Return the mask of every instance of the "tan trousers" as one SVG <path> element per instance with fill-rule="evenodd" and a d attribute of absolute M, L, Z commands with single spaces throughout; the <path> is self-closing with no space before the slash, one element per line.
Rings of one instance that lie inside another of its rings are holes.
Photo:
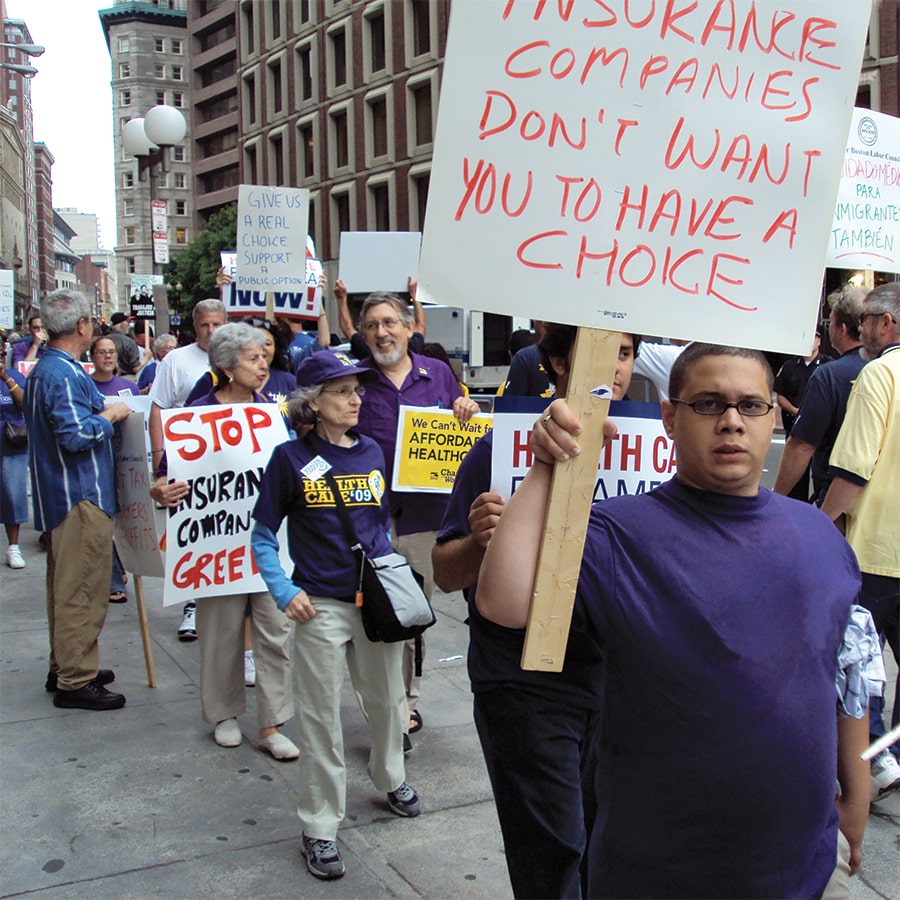
<path fill-rule="evenodd" d="M 401 645 L 396 643 L 371 642 L 366 638 L 360 611 L 354 604 L 329 598 L 309 596 L 317 614 L 309 620 L 295 625 L 293 659 L 299 738 L 299 798 L 297 810 L 303 833 L 312 838 L 334 840 L 346 809 L 346 773 L 341 715 L 341 695 L 346 667 L 370 726 L 371 740 L 368 770 L 375 789 L 383 794 L 395 790 L 405 779 L 405 766 L 402 748 L 405 707 L 400 665 Z"/>
<path fill-rule="evenodd" d="M 50 671 L 57 673 L 59 689 L 76 690 L 96 678 L 99 666 L 98 639 L 104 625 L 109 603 L 109 582 L 112 560 L 112 519 L 92 502 L 85 500 L 73 507 L 62 522 L 50 532 L 47 554 L 46 595 L 50 650 Z"/>
<path fill-rule="evenodd" d="M 848 900 L 850 893 L 850 844 L 840 831 L 838 835 L 837 861 L 835 869 L 822 895 L 822 900 Z"/>
<path fill-rule="evenodd" d="M 396 523 L 391 523 L 395 526 L 392 531 L 392 542 L 395 550 L 406 558 L 411 567 L 424 578 L 424 591 L 430 601 L 434 589 L 433 570 L 431 554 L 438 532 L 431 531 L 399 536 L 396 532 Z M 415 640 L 408 640 L 403 645 L 403 678 L 406 691 L 408 709 L 410 712 L 416 708 L 420 698 L 421 684 L 421 677 L 415 674 Z M 425 653 L 425 633 L 420 637 L 423 666 Z"/>
<path fill-rule="evenodd" d="M 249 599 L 251 622 L 251 634 L 257 678 L 255 687 L 258 724 L 260 729 L 281 725 L 294 715 L 289 644 L 291 623 L 284 613 L 280 611 L 268 591 L 198 599 L 196 613 L 199 639 L 201 704 L 203 719 L 215 723 L 241 715 L 246 710 L 246 688 L 244 680 L 244 619 Z"/>

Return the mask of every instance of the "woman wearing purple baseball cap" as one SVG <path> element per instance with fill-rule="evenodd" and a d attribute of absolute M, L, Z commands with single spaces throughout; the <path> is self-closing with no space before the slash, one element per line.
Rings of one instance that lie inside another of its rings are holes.
<path fill-rule="evenodd" d="M 336 486 L 360 544 L 369 558 L 391 554 L 383 453 L 376 442 L 355 432 L 367 382 L 378 377 L 374 370 L 359 367 L 349 355 L 325 350 L 304 359 L 298 368 L 299 386 L 288 408 L 295 423 L 313 426 L 304 438 L 277 446 L 265 471 L 253 515 L 252 551 L 274 601 L 295 623 L 293 659 L 300 755 L 298 816 L 302 827 L 302 849 L 310 873 L 321 879 L 339 879 L 346 871 L 335 839 L 346 808 L 346 774 L 340 713 L 342 684 L 346 664 L 372 733 L 368 772 L 376 789 L 386 795 L 389 810 L 402 817 L 416 817 L 421 810 L 417 794 L 406 782 L 402 740 L 407 712 L 401 664 L 402 643 L 369 642 L 355 598 L 359 583 L 359 558 L 352 550 L 338 514 L 332 486 Z M 289 577 L 279 562 L 277 532 L 285 517 L 288 521 L 288 549 L 294 568 Z"/>

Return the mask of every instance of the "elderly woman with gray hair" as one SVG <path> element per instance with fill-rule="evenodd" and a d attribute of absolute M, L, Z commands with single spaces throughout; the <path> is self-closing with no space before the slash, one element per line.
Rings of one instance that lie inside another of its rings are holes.
<path fill-rule="evenodd" d="M 398 816 L 413 817 L 421 812 L 417 794 L 406 782 L 402 741 L 406 710 L 399 643 L 370 642 L 364 631 L 360 607 L 354 602 L 359 580 L 359 562 L 341 522 L 335 494 L 339 494 L 360 545 L 369 557 L 391 554 L 383 452 L 373 440 L 355 432 L 363 394 L 376 373 L 359 367 L 348 355 L 324 350 L 303 360 L 298 368 L 299 387 L 289 407 L 296 423 L 314 425 L 302 440 L 284 442 L 275 449 L 264 475 L 255 509 L 252 545 L 257 564 L 279 608 L 295 621 L 293 658 L 300 750 L 298 817 L 303 831 L 301 849 L 311 874 L 322 879 L 340 878 L 345 868 L 335 839 L 346 809 L 346 774 L 341 719 L 341 690 L 346 666 L 370 726 L 372 737 L 368 771 L 375 788 L 386 795 L 388 808 Z M 289 577 L 279 562 L 277 533 L 284 518 L 288 520 L 288 551 L 294 567 Z"/>
<path fill-rule="evenodd" d="M 291 622 L 278 608 L 268 592 L 198 598 L 197 605 L 200 657 L 201 704 L 204 719 L 215 724 L 214 738 L 221 747 L 236 747 L 242 742 L 242 734 L 236 718 L 245 711 L 244 650 L 244 613 L 249 607 L 256 671 L 256 690 L 258 725 L 258 747 L 280 760 L 295 760 L 300 753 L 294 743 L 278 730 L 293 714 L 289 644 Z M 265 334 L 245 324 L 228 324 L 218 328 L 211 338 L 208 351 L 217 386 L 193 402 L 192 406 L 268 402 L 258 392 L 269 374 L 265 354 Z M 163 462 L 151 495 L 165 506 L 177 507 L 187 495 L 190 486 L 182 481 L 167 484 Z"/>

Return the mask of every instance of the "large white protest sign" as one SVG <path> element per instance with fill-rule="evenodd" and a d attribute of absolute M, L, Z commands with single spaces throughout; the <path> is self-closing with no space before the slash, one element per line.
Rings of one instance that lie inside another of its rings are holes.
<path fill-rule="evenodd" d="M 9 329 L 14 328 L 15 324 L 14 285 L 14 274 L 12 270 L 6 269 L 0 269 L 0 327 Z"/>
<path fill-rule="evenodd" d="M 658 404 L 615 401 L 610 403 L 609 416 L 617 425 L 618 433 L 601 451 L 593 494 L 594 502 L 614 496 L 640 494 L 656 488 L 675 474 L 675 450 L 663 427 Z M 491 489 L 508 499 L 516 490 L 533 464 L 530 442 L 531 434 L 536 417 L 546 410 L 547 399 L 503 396 L 497 398 L 494 412 Z"/>
<path fill-rule="evenodd" d="M 124 570 L 137 575 L 163 577 L 164 569 L 158 538 L 154 504 L 149 493 L 152 483 L 149 441 L 147 435 L 150 401 L 145 395 L 122 398 L 135 411 L 116 425 L 113 447 L 116 468 L 118 512 L 114 520 L 114 539 Z"/>
<path fill-rule="evenodd" d="M 286 426 L 276 404 L 244 404 L 189 407 L 162 411 L 164 436 L 169 478 L 187 481 L 191 489 L 186 501 L 169 515 L 166 528 L 166 560 L 163 604 L 170 605 L 192 599 L 267 590 L 255 564 L 250 547 L 251 517 L 264 469 L 275 447 L 288 438 Z"/>
<path fill-rule="evenodd" d="M 900 271 L 900 119 L 866 109 L 855 109 L 848 138 L 829 246 L 828 265 L 837 268 L 852 269 L 865 268 L 891 272 Z"/>
<path fill-rule="evenodd" d="M 238 201 L 236 282 L 237 290 L 252 290 L 264 292 L 294 292 L 302 294 L 306 288 L 305 265 L 309 201 L 309 190 L 296 188 L 240 185 Z"/>
<path fill-rule="evenodd" d="M 319 280 L 323 272 L 321 260 L 307 255 L 304 262 L 304 281 L 305 287 L 303 291 L 267 291 L 238 289 L 236 280 L 238 254 L 234 251 L 220 251 L 220 258 L 223 271 L 231 278 L 231 282 L 221 286 L 221 298 L 228 311 L 229 316 L 248 316 L 267 317 L 270 312 L 280 317 L 299 319 L 317 319 L 322 312 L 322 293 Z"/>
<path fill-rule="evenodd" d="M 419 275 L 423 299 L 510 315 L 526 315 L 597 328 L 730 343 L 794 353 L 807 352 L 815 323 L 825 257 L 870 10 L 869 0 L 768 0 L 688 3 L 548 2 L 513 0 L 502 3 L 456 3 L 452 7 Z"/>
<path fill-rule="evenodd" d="M 402 293 L 407 290 L 408 278 L 417 276 L 421 241 L 421 232 L 342 232 L 340 236 L 339 277 L 346 285 L 349 292 L 367 293 L 380 290 Z"/>

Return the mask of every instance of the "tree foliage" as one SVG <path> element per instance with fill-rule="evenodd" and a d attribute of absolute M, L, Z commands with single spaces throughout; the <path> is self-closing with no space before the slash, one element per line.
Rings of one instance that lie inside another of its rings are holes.
<path fill-rule="evenodd" d="M 164 270 L 165 281 L 169 287 L 169 298 L 175 301 L 184 313 L 189 313 L 200 299 L 219 296 L 219 290 L 216 284 L 216 275 L 221 265 L 220 250 L 234 250 L 236 243 L 237 203 L 227 206 L 210 216 L 203 231 L 171 260 Z M 175 287 L 181 285 L 180 291 Z"/>

